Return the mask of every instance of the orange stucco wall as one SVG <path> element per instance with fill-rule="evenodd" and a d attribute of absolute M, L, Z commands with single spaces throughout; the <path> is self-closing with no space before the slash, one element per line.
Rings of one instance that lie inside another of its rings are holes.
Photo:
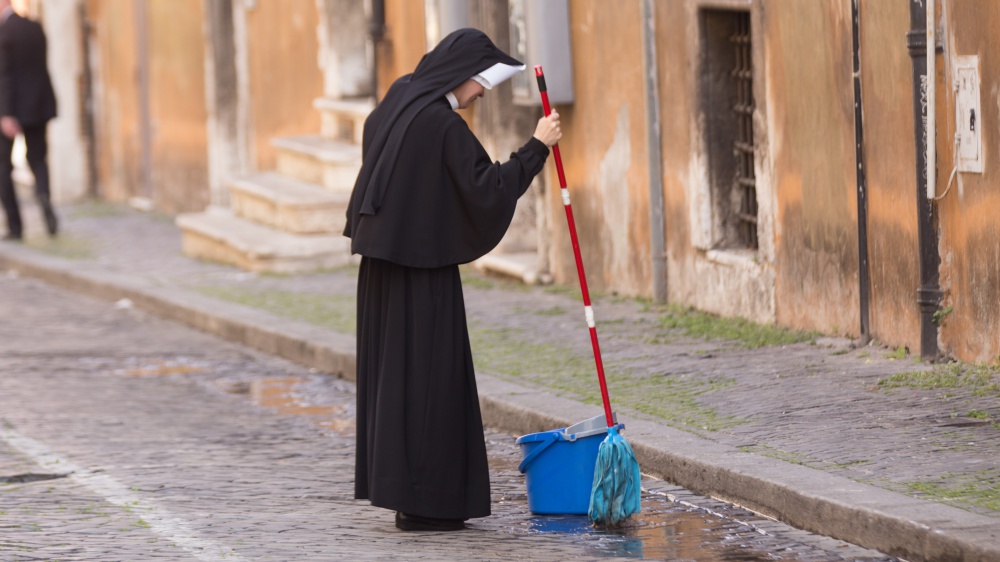
<path fill-rule="evenodd" d="M 149 58 L 149 103 L 151 123 L 151 177 L 153 195 L 157 208 L 169 213 L 203 210 L 209 204 L 204 60 L 205 56 L 202 23 L 202 0 L 152 0 L 147 3 Z"/>
<path fill-rule="evenodd" d="M 945 295 L 943 305 L 954 310 L 944 318 L 940 339 L 946 351 L 964 360 L 994 362 L 1000 360 L 1000 220 L 997 215 L 1000 208 L 1000 106 L 1000 38 L 996 32 L 996 22 L 1000 21 L 1000 5 L 990 0 L 948 2 L 949 11 L 945 16 L 949 32 L 943 39 L 945 53 L 937 59 L 947 79 L 939 80 L 939 99 L 947 99 L 947 105 L 938 112 L 939 133 L 937 145 L 939 153 L 937 190 L 939 194 L 944 192 L 952 167 L 951 149 L 956 119 L 951 91 L 943 86 L 952 82 L 951 57 L 979 55 L 982 148 L 984 160 L 983 174 L 959 172 L 950 190 L 938 204 L 941 233 L 941 282 Z"/>
<path fill-rule="evenodd" d="M 915 156 L 912 90 L 912 65 L 906 44 L 906 34 L 909 28 L 909 8 L 906 3 L 884 2 L 861 2 L 861 72 L 864 119 L 865 163 L 867 176 L 869 257 L 871 280 L 871 328 L 874 339 L 896 346 L 904 345 L 915 351 L 919 350 L 920 310 L 916 300 L 919 282 Z"/>
<path fill-rule="evenodd" d="M 793 327 L 852 334 L 859 334 L 857 219 L 852 77 L 850 0 L 816 3 L 782 0 L 769 2 L 764 17 L 765 64 L 769 131 L 777 209 L 775 312 L 777 323 Z"/>
<path fill-rule="evenodd" d="M 424 14 L 424 1 L 417 2 L 410 0 L 385 0 L 386 36 L 379 46 L 378 57 L 378 96 L 380 100 L 394 81 L 400 76 L 412 72 L 427 51 Z"/>
<path fill-rule="evenodd" d="M 146 5 L 146 26 L 139 30 L 133 3 L 102 0 L 87 0 L 86 9 L 92 28 L 90 42 L 97 64 L 93 71 L 96 83 L 95 122 L 98 192 L 108 200 L 123 201 L 134 196 L 150 197 L 159 209 L 169 213 L 202 209 L 208 202 L 204 80 L 204 59 L 201 0 L 150 0 Z M 142 181 L 142 147 L 138 45 L 138 32 L 146 33 L 148 53 L 147 57 L 151 186 L 148 191 Z"/>
<path fill-rule="evenodd" d="M 570 106 L 556 108 L 562 115 L 564 137 L 560 144 L 588 281 L 596 289 L 646 297 L 651 294 L 650 263 L 648 171 L 646 155 L 646 112 L 643 88 L 640 3 L 612 3 L 595 0 L 573 0 L 569 5 L 575 100 Z M 551 261 L 554 276 L 558 282 L 575 283 L 577 275 L 563 207 L 558 188 L 548 189 L 553 241 Z M 548 166 L 549 185 L 558 186 L 554 166 Z"/>
<path fill-rule="evenodd" d="M 92 71 L 100 87 L 96 90 L 95 109 L 96 162 L 98 193 L 108 200 L 122 201 L 138 193 L 140 169 L 139 110 L 139 95 L 136 80 L 137 66 L 135 40 L 135 19 L 132 2 L 108 2 L 101 0 L 86 0 L 87 16 L 91 24 L 90 42 L 96 64 Z"/>
<path fill-rule="evenodd" d="M 690 49 L 691 33 L 695 32 L 689 21 L 689 7 L 683 2 L 657 3 L 654 15 L 657 32 L 655 40 L 658 57 L 658 73 L 662 150 L 663 189 L 664 193 L 664 219 L 667 260 L 667 277 L 668 301 L 690 303 L 695 300 L 695 286 L 689 282 L 686 272 L 692 270 L 693 249 L 688 212 L 689 202 L 686 188 L 691 171 L 692 158 L 691 117 L 695 112 L 692 81 L 690 77 L 694 54 Z"/>
<path fill-rule="evenodd" d="M 247 40 L 250 93 L 250 111 L 254 142 L 254 154 L 257 169 L 272 169 L 275 165 L 275 153 L 270 144 L 272 137 L 319 133 L 320 127 L 319 113 L 313 108 L 313 100 L 323 95 L 323 76 L 319 66 L 318 15 L 316 0 L 258 0 L 254 8 L 247 10 Z"/>

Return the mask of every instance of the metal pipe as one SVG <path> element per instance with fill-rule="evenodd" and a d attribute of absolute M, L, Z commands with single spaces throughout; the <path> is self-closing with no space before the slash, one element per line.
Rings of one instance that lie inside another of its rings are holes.
<path fill-rule="evenodd" d="M 865 162 L 864 163 L 863 113 L 860 66 L 860 25 L 859 0 L 852 0 L 852 39 L 855 132 L 857 173 L 858 252 L 859 260 L 859 310 L 861 341 L 863 345 L 871 341 L 870 320 L 870 272 L 868 248 L 867 217 L 867 192 Z"/>
<path fill-rule="evenodd" d="M 647 135 L 647 152 L 649 183 L 650 226 L 651 246 L 653 300 L 660 302 L 666 302 L 668 298 L 667 291 L 664 204 L 662 169 L 662 137 L 660 125 L 658 80 L 657 75 L 658 67 L 656 58 L 654 6 L 652 0 L 643 0 L 642 5 L 643 27 L 642 31 L 643 47 L 643 68 L 646 78 L 645 84 L 647 115 L 646 127 Z"/>
<path fill-rule="evenodd" d="M 933 200 L 936 196 L 936 63 L 935 49 L 936 45 L 935 0 L 927 0 L 927 5 L 925 19 L 927 50 L 927 108 L 926 112 L 927 136 L 926 150 L 927 176 L 926 192 L 928 200 Z"/>
<path fill-rule="evenodd" d="M 942 295 L 939 286 L 939 275 L 940 257 L 938 249 L 937 220 L 935 210 L 927 196 L 926 184 L 928 165 L 926 144 L 930 142 L 925 125 L 927 105 L 926 95 L 928 86 L 927 61 L 928 56 L 926 27 L 927 17 L 926 4 L 921 0 L 910 0 L 911 29 L 907 35 L 907 43 L 912 62 L 913 96 L 917 190 L 917 215 L 920 281 L 917 300 L 921 311 L 920 344 L 922 357 L 926 359 L 938 358 L 937 328 L 933 315 L 939 310 Z M 931 50 L 932 59 L 937 50 Z"/>

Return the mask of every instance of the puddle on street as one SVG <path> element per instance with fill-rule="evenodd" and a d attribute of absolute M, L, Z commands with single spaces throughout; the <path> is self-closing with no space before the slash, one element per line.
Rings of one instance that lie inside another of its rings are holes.
<path fill-rule="evenodd" d="M 182 358 L 177 359 L 145 361 L 140 365 L 134 368 L 114 370 L 113 373 L 119 375 L 143 377 L 148 376 L 158 376 L 184 374 L 203 372 L 207 370 L 207 366 L 195 364 Z"/>
<path fill-rule="evenodd" d="M 528 512 L 525 478 L 516 470 L 522 456 L 510 437 L 491 431 L 487 431 L 494 515 L 472 523 L 475 528 L 515 535 L 542 535 L 561 538 L 580 547 L 584 557 L 651 559 L 713 562 L 718 561 L 745 562 L 773 560 L 844 561 L 893 561 L 898 559 L 835 540 L 811 535 L 776 523 L 742 508 L 694 494 L 682 488 L 657 480 L 643 478 L 642 511 L 629 519 L 624 529 L 596 529 L 586 516 L 550 516 L 534 515 Z"/>
<path fill-rule="evenodd" d="M 583 540 L 592 555 L 629 558 L 650 558 L 671 560 L 726 561 L 752 561 L 798 558 L 781 556 L 768 552 L 767 538 L 750 526 L 683 508 L 662 497 L 645 495 L 643 505 L 643 511 L 631 518 L 627 528 L 616 530 L 598 530 L 593 527 L 586 516 L 533 516 L 528 521 L 529 531 L 536 533 L 558 533 L 577 537 Z"/>
<path fill-rule="evenodd" d="M 522 456 L 512 436 L 486 429 L 493 500 L 493 516 L 470 521 L 470 529 L 525 537 L 545 537 L 565 542 L 585 557 L 747 562 L 773 560 L 841 561 L 887 561 L 896 559 L 831 539 L 818 540 L 793 529 L 775 531 L 774 523 L 741 508 L 700 496 L 657 480 L 645 479 L 642 512 L 631 517 L 625 528 L 612 530 L 595 529 L 586 516 L 540 516 L 529 513 L 524 477 L 516 470 Z M 338 381 L 322 376 L 287 376 L 249 380 L 243 377 L 216 379 L 215 386 L 226 392 L 246 395 L 252 403 L 281 415 L 296 417 L 340 435 L 353 435 L 355 428 L 355 395 Z M 194 373 L 207 369 L 205 365 L 190 360 L 164 361 L 145 361 L 131 368 L 118 371 L 121 375 L 144 376 Z"/>
<path fill-rule="evenodd" d="M 321 427 L 343 434 L 353 433 L 354 429 L 354 411 L 343 404 L 315 404 L 314 393 L 308 389 L 309 380 L 300 378 L 275 378 L 250 381 L 250 397 L 256 405 L 270 409 L 282 415 L 305 416 Z"/>

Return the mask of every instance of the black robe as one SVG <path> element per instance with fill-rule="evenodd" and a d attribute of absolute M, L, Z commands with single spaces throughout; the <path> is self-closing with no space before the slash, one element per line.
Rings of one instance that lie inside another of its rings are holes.
<path fill-rule="evenodd" d="M 357 443 L 355 496 L 380 507 L 427 517 L 465 519 L 490 515 L 489 473 L 458 265 L 480 257 L 496 246 L 511 222 L 516 202 L 542 167 L 549 148 L 532 138 L 504 164 L 493 162 L 462 119 L 443 97 L 425 104 L 399 136 L 399 146 L 381 201 L 369 214 L 352 205 L 346 234 L 352 237 L 352 248 L 363 256 L 358 281 L 357 366 Z M 375 134 L 393 108 L 373 111 L 365 126 L 364 158 L 378 157 L 371 149 Z M 363 198 L 370 183 L 355 187 L 353 198 Z"/>

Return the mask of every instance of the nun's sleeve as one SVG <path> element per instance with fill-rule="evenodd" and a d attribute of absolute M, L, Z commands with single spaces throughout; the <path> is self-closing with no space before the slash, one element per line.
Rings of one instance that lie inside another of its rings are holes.
<path fill-rule="evenodd" d="M 533 137 L 504 163 L 493 162 L 479 141 L 461 119 L 445 132 L 444 156 L 447 172 L 464 199 L 470 197 L 482 199 L 479 204 L 490 207 L 497 205 L 511 204 L 527 190 L 532 180 L 542 169 L 549 152 L 545 144 Z"/>

